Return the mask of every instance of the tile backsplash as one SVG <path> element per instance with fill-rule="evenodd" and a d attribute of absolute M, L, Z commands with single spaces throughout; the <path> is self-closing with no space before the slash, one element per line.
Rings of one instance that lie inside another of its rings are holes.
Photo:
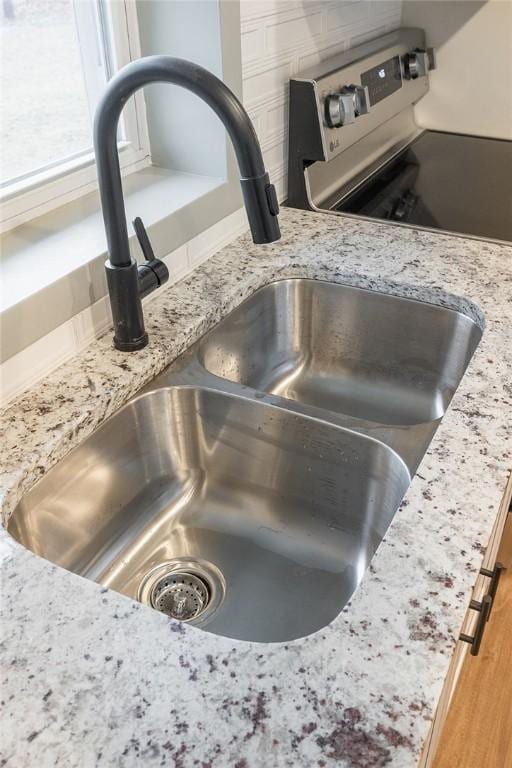
<path fill-rule="evenodd" d="M 286 197 L 287 153 L 288 80 L 302 70 L 333 55 L 400 26 L 402 2 L 397 0 L 241 0 L 241 33 L 244 104 L 253 121 L 261 143 L 266 166 L 282 200 Z"/>

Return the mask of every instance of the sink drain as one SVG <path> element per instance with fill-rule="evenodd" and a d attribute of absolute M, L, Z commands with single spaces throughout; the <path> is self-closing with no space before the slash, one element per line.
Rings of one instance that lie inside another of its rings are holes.
<path fill-rule="evenodd" d="M 190 623 L 201 623 L 210 617 L 222 602 L 225 590 L 225 583 L 221 573 L 213 564 L 196 559 L 177 559 L 160 564 L 147 573 L 143 579 L 139 588 L 138 600 L 175 619 Z"/>
<path fill-rule="evenodd" d="M 168 576 L 162 576 L 152 589 L 150 601 L 154 608 L 174 618 L 184 621 L 189 621 L 199 616 L 207 608 L 209 601 L 209 591 L 207 585 L 202 579 L 187 571 L 176 571 Z"/>

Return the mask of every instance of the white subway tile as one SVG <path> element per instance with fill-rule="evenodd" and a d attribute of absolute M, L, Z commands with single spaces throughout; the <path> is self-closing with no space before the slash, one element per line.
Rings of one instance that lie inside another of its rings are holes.
<path fill-rule="evenodd" d="M 242 29 L 241 38 L 241 45 L 242 59 L 246 64 L 258 59 L 260 57 L 264 43 L 264 30 L 262 24 L 254 24 Z"/>
<path fill-rule="evenodd" d="M 322 15 L 321 8 L 315 12 L 302 16 L 295 15 L 288 18 L 277 19 L 276 21 L 267 21 L 266 25 L 265 42 L 265 50 L 271 53 L 281 50 L 299 50 L 302 45 L 313 42 L 321 34 L 322 28 Z"/>
<path fill-rule="evenodd" d="M 292 75 L 292 61 L 287 61 L 275 68 L 269 66 L 267 70 L 258 73 L 244 80 L 243 86 L 244 98 L 250 101 L 264 94 L 267 98 L 273 96 L 277 93 L 282 93 L 288 86 L 289 79 Z"/>
<path fill-rule="evenodd" d="M 368 16 L 370 3 L 366 2 L 347 2 L 343 3 L 333 3 L 327 10 L 327 31 L 331 32 L 339 30 L 344 27 L 363 22 L 368 24 Z"/>

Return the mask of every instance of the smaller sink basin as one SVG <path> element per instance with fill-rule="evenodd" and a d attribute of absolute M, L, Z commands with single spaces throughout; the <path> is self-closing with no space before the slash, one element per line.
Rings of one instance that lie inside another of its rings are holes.
<path fill-rule="evenodd" d="M 207 334 L 198 346 L 198 359 L 207 371 L 217 376 L 255 389 L 348 416 L 388 425 L 407 426 L 439 420 L 443 415 L 481 338 L 481 331 L 473 321 L 461 313 L 435 305 L 344 285 L 309 279 L 288 279 L 274 282 L 258 290 Z"/>
<path fill-rule="evenodd" d="M 59 463 L 23 498 L 8 523 L 8 532 L 33 552 L 67 569 L 136 599 L 150 601 L 153 606 L 221 635 L 244 640 L 285 641 L 315 632 L 333 619 L 350 599 L 391 521 L 411 480 L 404 462 L 387 446 L 357 433 L 257 401 L 199 387 L 164 387 L 134 399 Z"/>

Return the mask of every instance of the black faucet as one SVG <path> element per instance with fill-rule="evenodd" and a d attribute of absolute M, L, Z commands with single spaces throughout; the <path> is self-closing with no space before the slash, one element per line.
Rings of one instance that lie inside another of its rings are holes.
<path fill-rule="evenodd" d="M 155 258 L 142 221 L 138 217 L 133 223 L 146 260 L 140 267 L 131 257 L 130 252 L 117 146 L 117 130 L 120 114 L 128 99 L 139 89 L 153 82 L 166 82 L 182 86 L 202 98 L 219 116 L 231 137 L 240 170 L 243 197 L 254 243 L 269 243 L 281 238 L 277 216 L 279 209 L 276 192 L 265 169 L 257 136 L 250 119 L 239 101 L 223 82 L 207 70 L 189 61 L 167 56 L 150 56 L 128 64 L 110 81 L 96 111 L 94 126 L 94 143 L 100 191 L 109 257 L 106 266 L 107 281 L 114 324 L 114 346 L 121 351 L 137 351 L 147 345 L 148 337 L 145 331 L 141 299 L 168 280 L 168 270 L 163 262 Z"/>

